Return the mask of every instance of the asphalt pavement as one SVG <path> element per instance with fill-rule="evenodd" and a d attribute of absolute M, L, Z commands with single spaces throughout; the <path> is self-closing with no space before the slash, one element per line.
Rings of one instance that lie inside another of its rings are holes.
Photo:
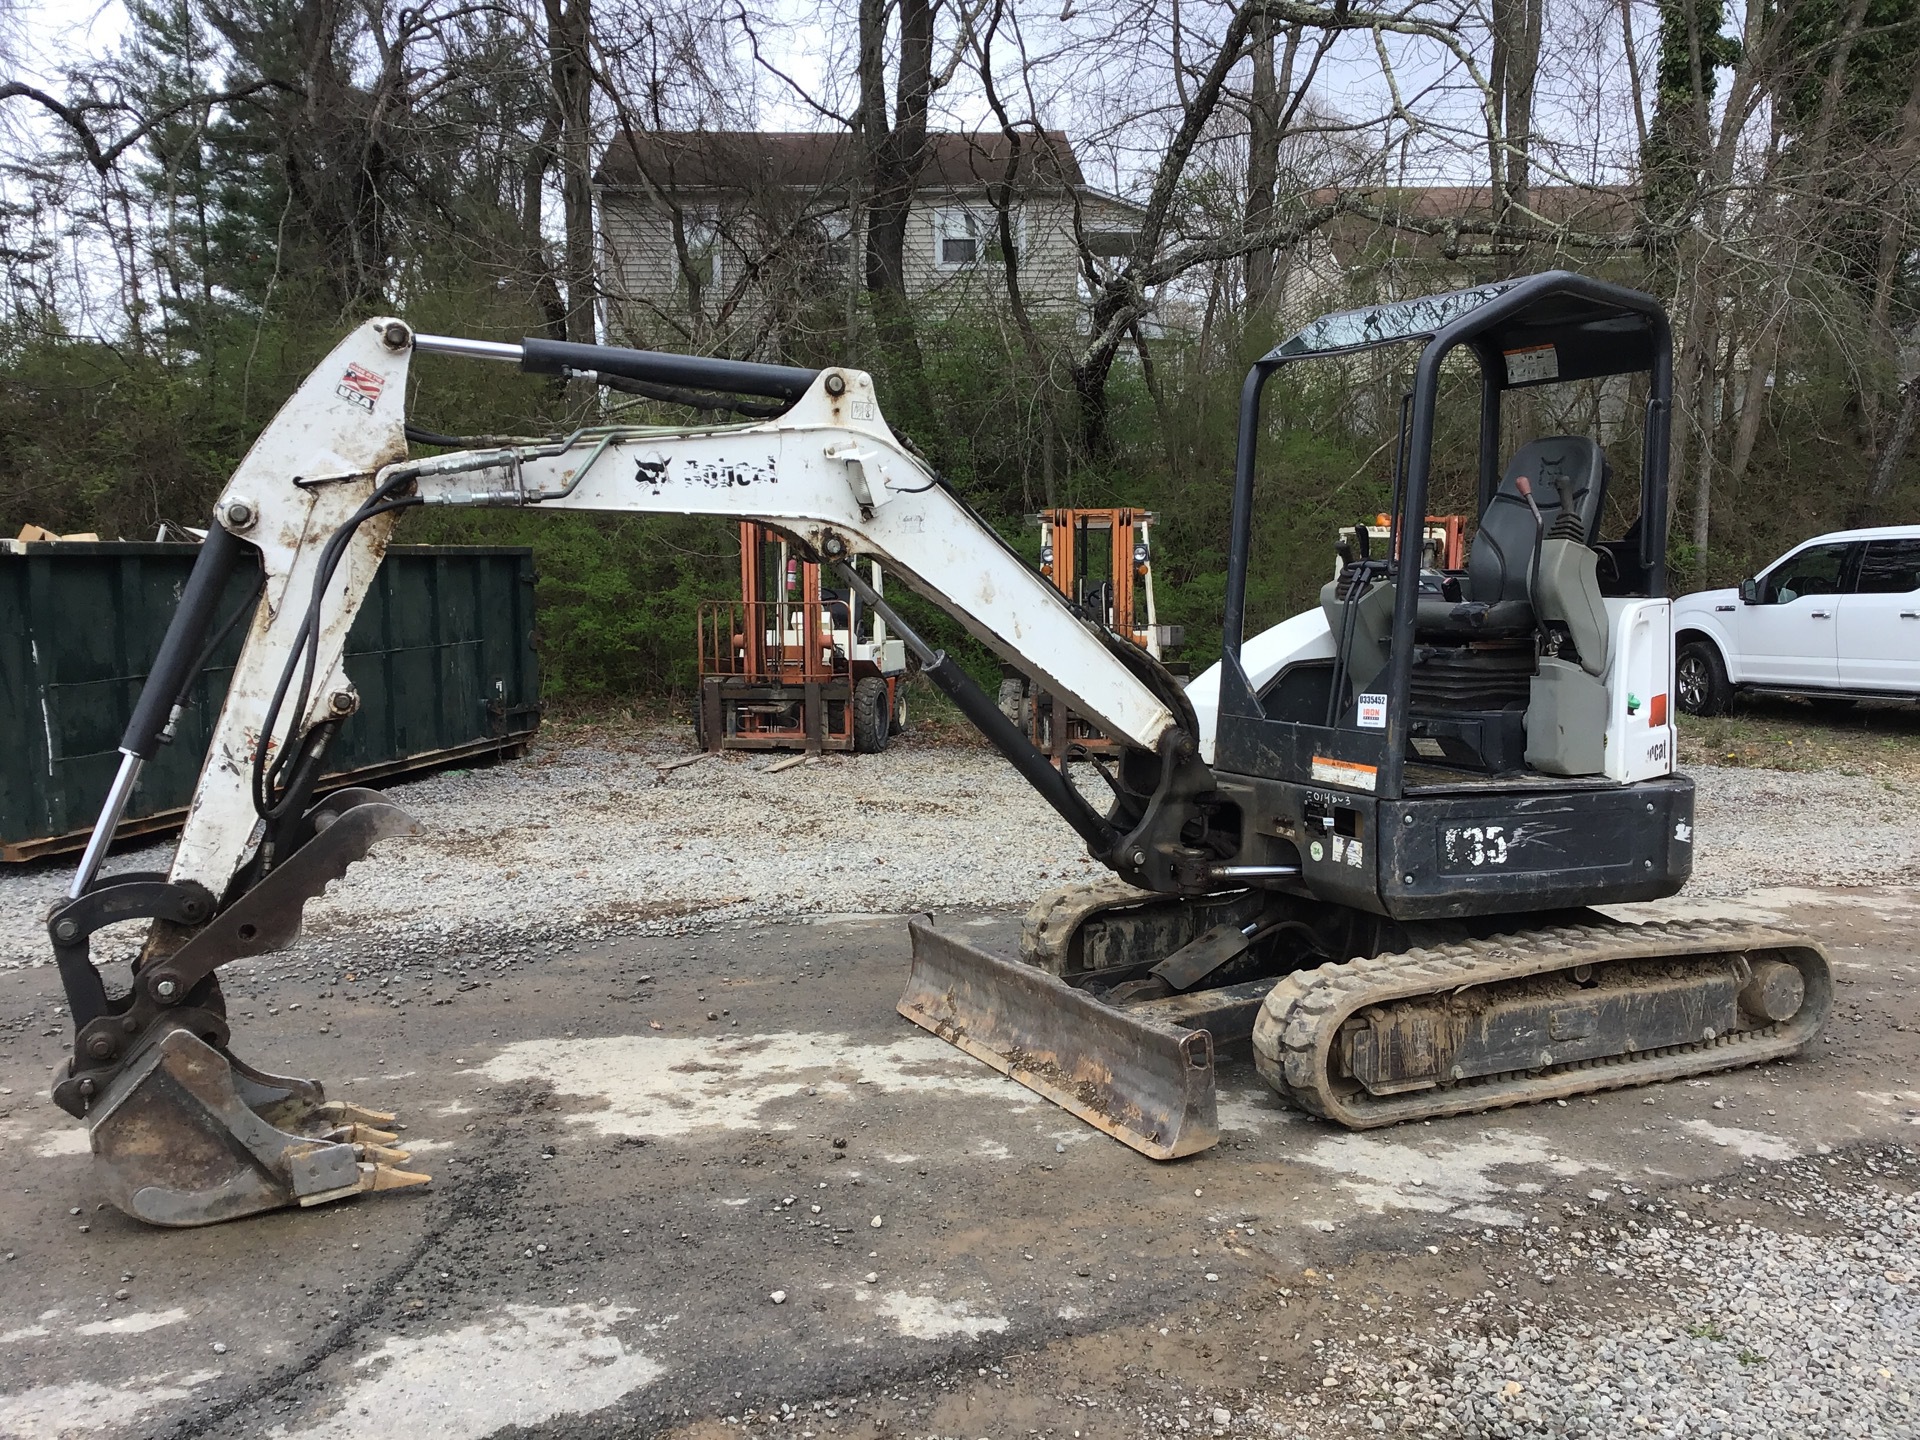
<path fill-rule="evenodd" d="M 1769 891 L 1705 909 L 1810 929 L 1835 957 L 1841 997 L 1826 1038 L 1804 1059 L 1655 1088 L 1353 1136 L 1282 1109 L 1240 1055 L 1222 1064 L 1222 1144 L 1174 1165 L 1145 1161 L 896 1016 L 908 949 L 903 917 L 852 916 L 499 955 L 422 958 L 357 936 L 227 968 L 237 1053 L 269 1068 L 321 1077 L 335 1096 L 398 1111 L 427 1187 L 192 1231 L 149 1230 L 101 1203 L 80 1127 L 46 1100 L 46 1078 L 68 1041 L 51 967 L 0 975 L 0 1436 L 418 1437 L 789 1434 L 1097 1435 L 1254 1429 L 1246 1397 L 1319 1396 L 1319 1347 L 1400 1314 L 1440 1329 L 1465 1297 L 1499 1293 L 1510 1312 L 1548 1317 L 1637 1302 L 1631 1284 L 1572 1289 L 1518 1265 L 1512 1239 L 1553 1216 L 1617 1214 L 1681 1194 L 1698 1207 L 1799 1163 L 1902 1154 L 1920 1119 L 1920 1014 L 1911 941 L 1920 891 Z M 955 913 L 940 920 L 987 948 L 1013 949 L 1017 916 Z"/>

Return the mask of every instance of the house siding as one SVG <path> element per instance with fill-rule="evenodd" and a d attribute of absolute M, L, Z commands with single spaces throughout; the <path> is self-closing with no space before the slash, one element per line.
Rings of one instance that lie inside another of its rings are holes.
<path fill-rule="evenodd" d="M 735 245 L 748 226 L 724 222 L 720 284 L 703 297 L 706 315 L 697 321 L 689 313 L 668 211 L 658 200 L 633 190 L 603 187 L 600 192 L 602 275 L 608 330 L 617 337 L 649 345 L 694 344 L 742 353 L 776 344 L 781 290 L 794 288 L 795 275 L 775 269 L 772 279 L 736 301 L 723 321 L 714 314 L 733 290 L 746 257 Z M 982 218 L 990 237 L 998 227 L 992 206 L 979 191 L 928 189 L 917 195 L 908 215 L 904 253 L 908 297 L 934 314 L 968 309 L 999 309 L 1007 300 L 1003 265 L 986 246 L 970 265 L 943 265 L 939 259 L 939 222 L 945 211 L 966 210 Z M 1036 320 L 1068 324 L 1081 313 L 1080 256 L 1074 233 L 1074 197 L 1056 193 L 1028 196 L 1016 204 L 1016 243 L 1023 300 Z M 846 245 L 849 264 L 801 283 L 817 307 L 823 286 L 851 300 L 861 281 L 862 232 L 856 221 Z M 1138 225 L 1134 208 L 1098 195 L 1080 196 L 1083 223 L 1089 231 L 1133 230 Z M 689 193 L 677 197 L 686 215 L 713 213 L 700 195 Z M 846 217 L 845 205 L 820 207 L 822 217 Z"/>

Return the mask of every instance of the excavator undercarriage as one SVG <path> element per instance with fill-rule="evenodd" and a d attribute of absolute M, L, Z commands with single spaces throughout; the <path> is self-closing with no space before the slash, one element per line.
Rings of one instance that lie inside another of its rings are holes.
<path fill-rule="evenodd" d="M 1177 900 L 1107 882 L 1051 893 L 1028 912 L 1020 962 L 992 955 L 922 920 L 913 923 L 913 962 L 900 1013 L 1146 1155 L 1164 1160 L 1206 1149 L 1219 1139 L 1213 1072 L 1216 1051 L 1249 1044 L 1260 1076 L 1291 1105 L 1354 1130 L 1462 1114 L 1707 1073 L 1798 1053 L 1823 1026 L 1833 1000 L 1827 957 L 1806 938 L 1748 924 L 1712 922 L 1625 924 L 1593 911 L 1551 912 L 1528 923 L 1387 922 L 1353 911 L 1249 890 Z M 1209 960 L 1246 943 L 1191 989 L 1176 992 L 1152 971 L 1184 956 Z"/>

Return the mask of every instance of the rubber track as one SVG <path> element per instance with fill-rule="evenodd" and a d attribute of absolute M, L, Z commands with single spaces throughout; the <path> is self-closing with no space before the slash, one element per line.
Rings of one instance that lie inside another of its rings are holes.
<path fill-rule="evenodd" d="M 1286 1100 L 1306 1111 L 1355 1129 L 1470 1113 L 1712 1072 L 1799 1053 L 1819 1032 L 1833 1003 L 1830 963 L 1822 948 L 1805 937 L 1734 921 L 1572 926 L 1327 964 L 1281 978 L 1262 1006 L 1253 1034 L 1255 1061 L 1264 1079 Z M 1512 1072 L 1422 1091 L 1376 1097 L 1362 1089 L 1343 1096 L 1332 1087 L 1332 1047 L 1345 1020 L 1367 1006 L 1440 994 L 1588 965 L 1767 950 L 1800 968 L 1807 987 L 1802 1009 L 1785 1022 L 1689 1044 L 1595 1059 L 1531 1072 Z"/>
<path fill-rule="evenodd" d="M 1103 877 L 1096 881 L 1072 885 L 1043 894 L 1031 904 L 1023 923 L 1021 939 L 1022 959 L 1057 976 L 1064 976 L 1073 937 L 1090 918 L 1106 910 L 1133 908 L 1146 902 L 1167 901 L 1177 902 L 1177 898 L 1135 887 L 1115 877 Z"/>

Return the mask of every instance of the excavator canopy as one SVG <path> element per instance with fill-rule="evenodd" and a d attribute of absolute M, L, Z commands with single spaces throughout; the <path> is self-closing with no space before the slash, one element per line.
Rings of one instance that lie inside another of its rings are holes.
<path fill-rule="evenodd" d="M 1664 349 L 1668 323 L 1656 300 L 1646 294 L 1569 272 L 1558 271 L 1324 315 L 1308 324 L 1257 362 L 1266 370 L 1300 359 L 1354 352 L 1407 341 L 1440 339 L 1446 350 L 1465 343 L 1478 353 L 1490 385 L 1507 388 L 1651 370 Z"/>

